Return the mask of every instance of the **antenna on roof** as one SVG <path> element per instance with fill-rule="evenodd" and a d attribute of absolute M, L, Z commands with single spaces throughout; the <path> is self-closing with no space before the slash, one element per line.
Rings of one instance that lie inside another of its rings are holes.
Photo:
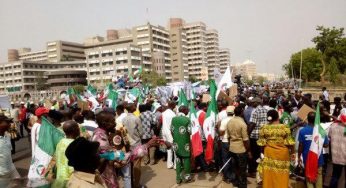
<path fill-rule="evenodd" d="M 150 23 L 149 20 L 149 8 L 147 6 L 146 11 L 146 15 L 148 25 Z"/>

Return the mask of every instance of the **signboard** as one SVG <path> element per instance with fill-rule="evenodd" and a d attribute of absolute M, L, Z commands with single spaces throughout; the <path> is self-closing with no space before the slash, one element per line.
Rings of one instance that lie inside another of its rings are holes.
<path fill-rule="evenodd" d="M 218 94 L 218 99 L 221 100 L 222 100 L 222 99 L 227 101 L 229 103 L 227 104 L 232 104 L 233 102 L 232 98 L 227 95 L 224 91 L 220 91 L 219 96 Z"/>
<path fill-rule="evenodd" d="M 308 113 L 313 112 L 315 111 L 310 107 L 304 104 L 299 110 L 297 114 L 297 115 L 302 121 L 306 121 Z"/>
<path fill-rule="evenodd" d="M 202 98 L 202 102 L 205 103 L 209 102 L 211 98 L 212 97 L 208 94 L 203 94 Z"/>
<path fill-rule="evenodd" d="M 208 67 L 202 67 L 201 70 L 201 80 L 208 80 Z"/>
<path fill-rule="evenodd" d="M 232 99 L 236 96 L 238 95 L 238 88 L 237 84 L 233 84 L 229 89 L 229 97 Z"/>

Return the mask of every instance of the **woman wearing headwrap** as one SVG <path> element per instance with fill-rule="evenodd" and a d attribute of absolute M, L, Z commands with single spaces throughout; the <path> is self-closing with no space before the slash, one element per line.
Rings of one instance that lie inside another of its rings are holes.
<path fill-rule="evenodd" d="M 290 152 L 293 148 L 294 142 L 293 138 L 291 136 L 290 128 L 287 126 L 279 123 L 279 116 L 277 110 L 270 110 L 267 114 L 267 119 L 269 124 L 262 127 L 259 134 L 259 139 L 257 142 L 258 145 L 264 147 L 264 157 L 261 163 L 258 168 L 258 170 L 263 177 L 263 188 L 282 187 L 288 187 L 289 183 Z"/>

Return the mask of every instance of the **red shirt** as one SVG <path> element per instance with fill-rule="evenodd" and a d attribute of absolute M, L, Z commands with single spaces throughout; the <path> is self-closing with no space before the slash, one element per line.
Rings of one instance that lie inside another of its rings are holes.
<path fill-rule="evenodd" d="M 19 120 L 22 122 L 26 119 L 26 108 L 24 107 L 22 108 L 20 108 Z"/>

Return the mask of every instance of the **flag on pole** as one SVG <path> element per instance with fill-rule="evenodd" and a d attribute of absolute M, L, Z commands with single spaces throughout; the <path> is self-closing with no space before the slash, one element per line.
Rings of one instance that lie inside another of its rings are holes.
<path fill-rule="evenodd" d="M 107 85 L 104 89 L 102 93 L 101 92 L 99 99 L 100 97 L 100 100 L 106 99 L 111 91 L 112 89 L 113 91 L 113 85 L 114 84 L 111 83 L 107 84 Z"/>
<path fill-rule="evenodd" d="M 207 140 L 207 144 L 206 148 L 205 159 L 208 164 L 212 161 L 213 157 L 214 149 L 215 126 L 216 122 L 217 112 L 217 104 L 215 94 L 216 96 L 216 90 L 217 88 L 214 80 L 210 80 L 209 83 L 211 99 L 209 104 L 208 107 L 205 120 L 204 119 L 203 129 L 205 137 Z"/>
<path fill-rule="evenodd" d="M 184 91 L 183 90 L 182 88 L 179 92 L 178 97 L 179 97 L 178 106 L 183 106 L 181 105 L 185 106 L 188 106 L 188 101 Z"/>
<path fill-rule="evenodd" d="M 216 100 L 220 92 L 225 90 L 227 88 L 231 87 L 233 85 L 232 78 L 230 70 L 229 66 L 223 75 L 220 81 L 218 82 L 217 87 L 216 96 L 215 94 Z"/>
<path fill-rule="evenodd" d="M 192 101 L 190 102 L 189 117 L 191 121 L 191 135 L 192 153 L 193 157 L 196 157 L 203 153 L 203 149 L 201 135 L 201 127 L 199 123 L 199 121 L 197 117 L 197 113 L 193 103 Z"/>
<path fill-rule="evenodd" d="M 35 144 L 34 142 L 34 148 L 33 155 L 31 163 L 29 170 L 28 178 L 31 179 L 37 179 L 44 178 L 47 173 L 47 169 L 50 162 L 55 152 L 56 147 L 59 141 L 63 138 L 64 138 L 64 133 L 56 128 L 54 125 L 49 122 L 46 118 L 42 117 L 41 125 L 33 130 L 36 135 L 38 140 L 34 140 L 32 141 L 37 143 Z"/>
<path fill-rule="evenodd" d="M 110 107 L 114 109 L 114 111 L 117 106 L 118 94 L 118 92 L 114 90 L 113 90 L 111 90 L 108 96 L 109 106 Z"/>
<path fill-rule="evenodd" d="M 95 96 L 97 95 L 97 89 L 93 87 L 93 86 L 89 84 L 87 88 L 87 91 L 90 95 Z"/>
<path fill-rule="evenodd" d="M 316 108 L 316 109 L 314 125 L 312 139 L 309 151 L 307 157 L 306 165 L 305 170 L 306 178 L 312 182 L 316 182 L 317 181 L 318 169 L 318 163 L 319 157 L 323 157 L 324 156 L 320 156 L 322 152 L 324 141 L 326 137 L 326 132 L 322 127 L 320 123 L 320 107 L 319 102 Z"/>
<path fill-rule="evenodd" d="M 69 105 L 70 103 L 70 105 L 73 104 L 75 101 L 76 103 L 76 99 L 75 97 L 76 93 L 74 89 L 75 88 L 70 87 L 67 89 L 67 93 L 66 98 L 65 98 Z"/>
<path fill-rule="evenodd" d="M 139 69 L 134 72 L 134 75 L 141 75 L 142 71 L 142 66 L 140 66 Z"/>

